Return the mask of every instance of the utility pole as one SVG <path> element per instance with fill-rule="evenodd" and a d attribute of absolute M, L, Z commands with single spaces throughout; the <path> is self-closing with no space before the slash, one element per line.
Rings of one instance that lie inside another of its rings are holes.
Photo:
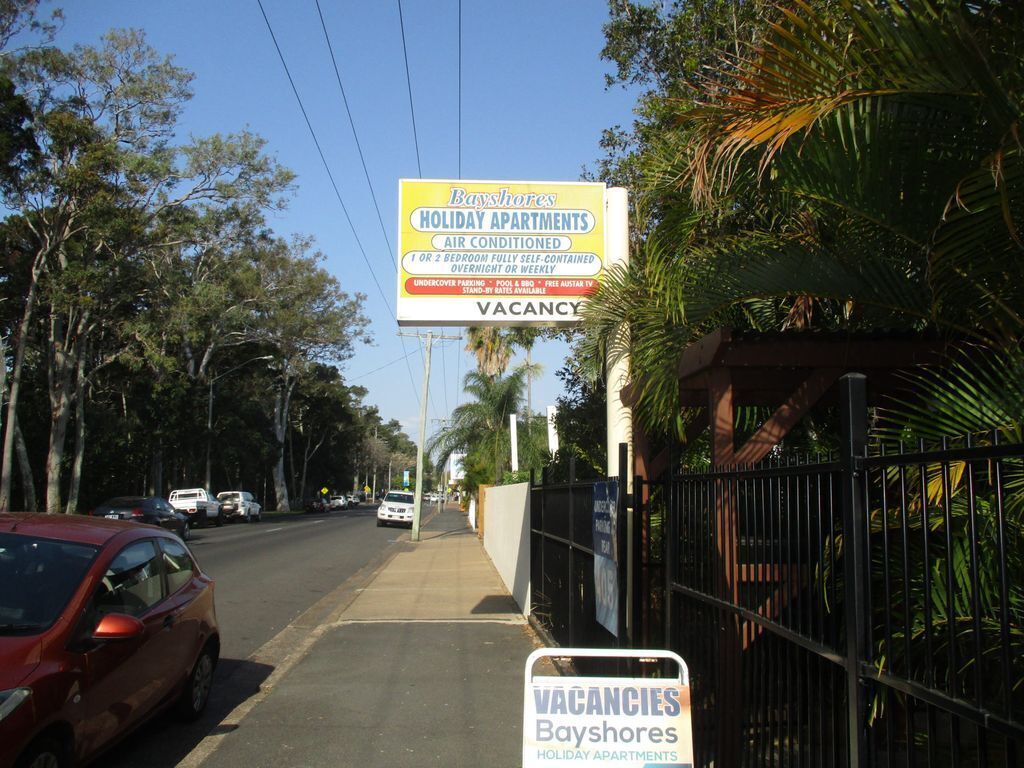
<path fill-rule="evenodd" d="M 372 461 L 373 459 L 373 472 L 372 476 L 373 480 L 372 487 L 372 494 L 371 501 L 376 501 L 377 462 L 378 444 L 378 425 L 375 425 L 374 439 Z"/>
<path fill-rule="evenodd" d="M 461 340 L 462 336 L 446 336 L 442 334 L 435 337 L 432 331 L 427 331 L 425 338 L 424 372 L 421 398 L 420 403 L 420 424 L 416 464 L 416 485 L 415 489 L 413 525 L 411 535 L 411 540 L 417 543 L 420 539 L 420 528 L 422 499 L 423 455 L 427 417 L 427 405 L 429 394 L 429 385 L 431 350 L 434 338 L 456 340 Z M 399 332 L 399 336 L 422 338 L 419 333 L 405 333 Z"/>

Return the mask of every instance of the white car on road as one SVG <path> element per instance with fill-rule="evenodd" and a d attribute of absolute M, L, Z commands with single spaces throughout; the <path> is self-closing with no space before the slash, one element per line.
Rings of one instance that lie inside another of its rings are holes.
<path fill-rule="evenodd" d="M 414 493 L 405 491 L 389 491 L 377 509 L 377 527 L 392 524 L 406 525 L 411 528 L 413 523 L 414 505 Z"/>
<path fill-rule="evenodd" d="M 209 521 L 213 521 L 217 527 L 222 526 L 224 518 L 220 511 L 220 502 L 216 499 L 204 488 L 171 490 L 168 500 L 175 509 L 187 515 L 191 528 L 206 527 Z"/>
<path fill-rule="evenodd" d="M 241 520 L 245 522 L 258 522 L 261 518 L 261 506 L 255 499 L 252 493 L 241 491 L 227 491 L 218 493 L 217 499 L 220 503 L 221 512 L 226 520 Z"/>

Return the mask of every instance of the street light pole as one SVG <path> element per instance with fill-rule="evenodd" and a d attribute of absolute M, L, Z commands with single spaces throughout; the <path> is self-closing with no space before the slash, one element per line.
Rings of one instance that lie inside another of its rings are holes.
<path fill-rule="evenodd" d="M 273 359 L 270 354 L 249 359 L 218 375 L 209 378 L 208 397 L 208 405 L 206 431 L 205 483 L 206 490 L 211 490 L 211 455 L 212 433 L 212 420 L 214 396 L 214 383 L 224 377 L 255 361 Z"/>

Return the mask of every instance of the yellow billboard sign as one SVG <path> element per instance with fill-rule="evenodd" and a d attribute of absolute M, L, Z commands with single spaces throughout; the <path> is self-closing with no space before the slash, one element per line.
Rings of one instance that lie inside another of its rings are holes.
<path fill-rule="evenodd" d="M 605 260 L 605 185 L 596 183 L 439 180 L 405 180 L 399 180 L 399 276 L 397 311 L 399 325 L 506 325 L 523 326 L 570 325 L 578 322 L 583 301 L 597 288 L 603 276 Z"/>

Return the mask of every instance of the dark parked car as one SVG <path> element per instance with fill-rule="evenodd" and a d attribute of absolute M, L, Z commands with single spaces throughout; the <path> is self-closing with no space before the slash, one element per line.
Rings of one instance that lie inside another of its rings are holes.
<path fill-rule="evenodd" d="M 304 511 L 308 513 L 322 513 L 327 511 L 328 507 L 322 499 L 318 498 L 309 498 L 304 503 Z"/>
<path fill-rule="evenodd" d="M 172 708 L 185 719 L 197 719 L 206 707 L 220 647 L 212 580 L 202 572 L 184 542 L 166 530 L 95 517 L 36 514 L 0 514 L 0 768 L 68 768 L 88 761 L 159 712 Z"/>
<path fill-rule="evenodd" d="M 92 516 L 126 520 L 157 525 L 178 534 L 184 540 L 189 540 L 191 528 L 188 516 L 177 510 L 166 500 L 160 497 L 125 496 L 108 499 L 94 509 Z"/>

